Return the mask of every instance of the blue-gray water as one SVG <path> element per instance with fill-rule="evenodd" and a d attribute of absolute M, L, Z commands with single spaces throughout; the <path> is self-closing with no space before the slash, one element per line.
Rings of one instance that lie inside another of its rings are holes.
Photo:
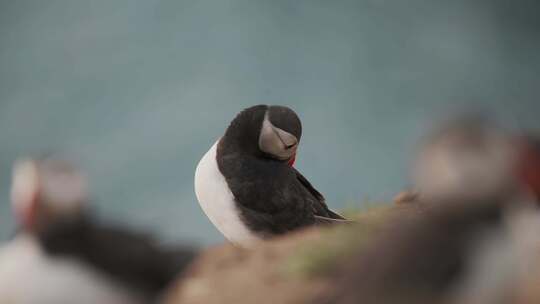
<path fill-rule="evenodd" d="M 305 128 L 297 167 L 326 195 L 332 207 L 339 209 L 350 202 L 385 201 L 406 185 L 407 165 L 423 127 L 442 115 L 442 111 L 469 105 L 485 106 L 511 125 L 540 129 L 540 21 L 536 1 L 503 1 L 365 0 L 337 1 L 315 0 L 222 0 L 54 1 L 0 0 L 0 214 L 0 237 L 6 238 L 14 228 L 7 198 L 11 163 L 20 156 L 57 152 L 76 158 L 90 176 L 95 202 L 103 216 L 155 231 L 170 240 L 188 239 L 205 245 L 223 240 L 201 211 L 194 196 L 192 179 L 196 163 L 240 109 L 257 103 L 288 104 L 300 114 Z"/>

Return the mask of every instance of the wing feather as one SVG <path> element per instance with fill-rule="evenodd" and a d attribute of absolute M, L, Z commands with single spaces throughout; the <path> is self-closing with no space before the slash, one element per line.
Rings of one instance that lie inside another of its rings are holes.
<path fill-rule="evenodd" d="M 339 222 L 348 221 L 344 217 L 329 209 L 322 194 L 312 186 L 312 185 L 299 171 L 293 168 L 296 174 L 297 178 L 306 190 L 311 193 L 314 198 L 317 200 L 313 202 L 313 208 L 315 212 L 315 215 L 317 222 L 321 221 L 322 219 L 326 219 L 330 221 L 337 220 L 332 222 Z"/>

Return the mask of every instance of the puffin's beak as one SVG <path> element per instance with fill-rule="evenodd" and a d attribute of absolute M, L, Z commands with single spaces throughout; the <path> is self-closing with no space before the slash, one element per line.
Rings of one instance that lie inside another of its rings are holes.
<path fill-rule="evenodd" d="M 526 144 L 524 150 L 520 163 L 520 175 L 522 179 L 528 188 L 532 191 L 536 198 L 540 200 L 540 154 L 535 148 L 530 145 Z"/>
<path fill-rule="evenodd" d="M 293 156 L 289 159 L 288 164 L 291 167 L 293 167 L 295 163 L 296 159 L 296 154 L 297 153 L 293 154 Z"/>
<path fill-rule="evenodd" d="M 289 160 L 294 158 L 298 144 L 298 139 L 293 135 L 275 126 L 269 121 L 267 116 L 265 116 L 259 138 L 259 149 L 277 159 L 284 161 Z"/>

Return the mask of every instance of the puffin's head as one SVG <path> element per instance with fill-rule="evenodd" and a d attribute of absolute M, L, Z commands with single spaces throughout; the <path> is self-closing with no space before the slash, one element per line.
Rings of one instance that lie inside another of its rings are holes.
<path fill-rule="evenodd" d="M 24 160 L 16 162 L 13 169 L 11 192 L 11 197 L 12 207 L 20 227 L 28 231 L 34 231 L 46 223 L 61 217 L 61 218 L 77 216 L 81 214 L 84 208 L 88 197 L 86 180 L 75 167 L 68 163 L 63 161 L 48 159 L 42 160 Z"/>
<path fill-rule="evenodd" d="M 501 193 L 513 192 L 516 182 L 514 171 L 515 162 L 517 155 L 508 135 L 505 131 L 499 128 L 490 121 L 473 116 L 466 116 L 450 121 L 431 135 L 421 149 L 415 167 L 414 175 L 416 186 L 423 196 L 434 198 L 460 198 L 475 199 L 487 197 Z"/>
<path fill-rule="evenodd" d="M 244 110 L 232 121 L 224 136 L 225 140 L 231 143 L 244 152 L 260 157 L 269 158 L 287 163 L 292 166 L 296 158 L 296 153 L 302 133 L 302 128 L 300 120 L 294 111 L 287 107 L 281 106 L 274 106 L 258 105 Z"/>

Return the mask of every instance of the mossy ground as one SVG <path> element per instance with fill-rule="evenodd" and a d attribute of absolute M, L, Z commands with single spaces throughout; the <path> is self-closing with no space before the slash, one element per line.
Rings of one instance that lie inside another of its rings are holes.
<path fill-rule="evenodd" d="M 249 249 L 238 248 L 229 244 L 210 249 L 204 252 L 188 273 L 172 290 L 166 298 L 166 303 L 202 303 L 206 304 L 219 303 L 308 303 L 313 297 L 327 289 L 330 284 L 329 276 L 336 267 L 351 254 L 366 246 L 395 208 L 390 205 L 380 205 L 359 210 L 347 210 L 344 214 L 347 218 L 354 219 L 355 223 L 321 228 L 311 228 L 267 241 Z"/>

